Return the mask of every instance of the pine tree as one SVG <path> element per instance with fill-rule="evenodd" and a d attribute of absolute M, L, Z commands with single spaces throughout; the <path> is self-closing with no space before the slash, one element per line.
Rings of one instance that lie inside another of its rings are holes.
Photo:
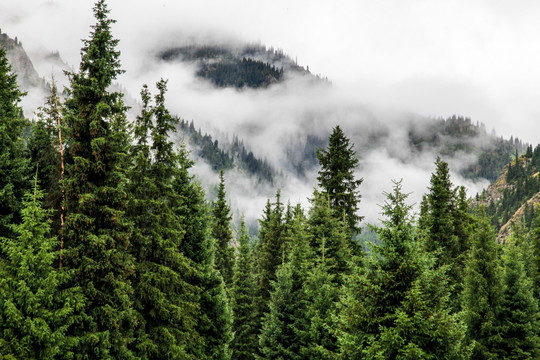
<path fill-rule="evenodd" d="M 497 244 L 495 240 L 496 235 L 487 218 L 483 216 L 479 219 L 478 226 L 472 237 L 472 249 L 465 270 L 464 289 L 462 303 L 464 314 L 464 320 L 467 327 L 466 341 L 474 345 L 473 354 L 473 359 L 489 359 L 496 358 L 495 351 L 501 340 L 498 331 L 502 291 L 501 276 L 502 276 Z"/>
<path fill-rule="evenodd" d="M 524 266 L 522 244 L 509 244 L 504 257 L 504 263 L 503 288 L 500 317 L 501 323 L 499 332 L 501 336 L 501 341 L 496 352 L 500 358 L 507 359 L 535 359 L 540 357 L 540 339 L 538 330 L 540 327 L 540 315 L 537 302 L 533 295 L 532 284 L 526 273 Z"/>
<path fill-rule="evenodd" d="M 137 334 L 138 357 L 152 359 L 175 358 L 188 359 L 195 355 L 189 352 L 192 344 L 202 341 L 195 330 L 197 306 L 195 299 L 198 289 L 187 282 L 195 271 L 193 266 L 179 249 L 184 233 L 180 226 L 181 221 L 169 205 L 175 201 L 177 196 L 172 187 L 173 176 L 178 165 L 178 158 L 169 139 L 169 132 L 175 128 L 171 126 L 171 119 L 164 105 L 166 82 L 161 79 L 157 84 L 159 93 L 155 96 L 157 112 L 150 104 L 150 94 L 146 85 L 141 92 L 142 110 L 136 121 L 134 129 L 135 143 L 132 147 L 131 154 L 135 162 L 129 174 L 131 181 L 128 188 L 131 195 L 128 207 L 128 214 L 134 225 L 134 232 L 131 239 L 133 256 L 136 262 L 136 274 L 133 281 L 134 293 L 134 306 L 141 316 L 143 325 Z M 154 151 L 155 162 L 151 162 L 151 147 Z M 156 125 L 151 124 L 155 113 Z M 152 145 L 147 142 L 151 133 Z"/>
<path fill-rule="evenodd" d="M 213 222 L 211 231 L 211 235 L 216 242 L 216 267 L 221 273 L 226 284 L 229 286 L 232 281 L 234 261 L 234 250 L 231 244 L 232 240 L 232 231 L 230 225 L 232 217 L 229 206 L 226 200 L 225 183 L 223 171 L 222 169 L 220 172 L 220 182 L 218 187 L 217 198 L 213 205 L 212 212 L 213 218 Z"/>
<path fill-rule="evenodd" d="M 364 180 L 355 178 L 355 171 L 359 163 L 352 145 L 339 126 L 336 126 L 329 138 L 328 149 L 319 149 L 317 152 L 317 157 L 321 166 L 318 177 L 318 184 L 324 194 L 328 195 L 331 208 L 334 210 L 336 218 L 341 219 L 345 216 L 346 222 L 352 233 L 356 233 L 360 231 L 358 224 L 363 217 L 357 215 L 358 207 L 361 197 L 357 189 Z"/>
<path fill-rule="evenodd" d="M 382 213 L 385 217 L 382 227 L 375 228 L 380 240 L 380 245 L 373 245 L 371 254 L 365 261 L 365 268 L 357 268 L 345 285 L 345 292 L 340 313 L 341 332 L 339 337 L 342 359 L 394 359 L 427 358 L 456 359 L 461 357 L 461 342 L 463 331 L 455 316 L 449 314 L 447 284 L 444 270 L 433 267 L 433 258 L 424 252 L 415 238 L 415 231 L 409 214 L 411 206 L 404 203 L 408 195 L 401 192 L 401 182 L 396 182 L 392 193 L 386 193 L 387 200 L 382 207 Z"/>
<path fill-rule="evenodd" d="M 253 360 L 259 343 L 255 331 L 255 304 L 254 300 L 255 290 L 255 282 L 253 270 L 252 256 L 249 241 L 250 241 L 245 224 L 244 219 L 242 217 L 238 239 L 239 244 L 238 257 L 234 266 L 233 276 L 231 290 L 231 306 L 233 313 L 234 320 L 233 325 L 234 338 L 231 344 L 232 359 L 239 360 Z"/>
<path fill-rule="evenodd" d="M 458 240 L 454 235 L 454 225 L 453 214 L 455 210 L 455 204 L 454 193 L 450 179 L 448 164 L 439 158 L 435 161 L 436 169 L 431 178 L 429 192 L 427 199 L 428 212 L 426 221 L 427 229 L 427 234 L 426 245 L 429 252 L 440 252 L 439 257 L 439 265 L 447 265 L 451 263 L 458 248 Z"/>
<path fill-rule="evenodd" d="M 120 93 L 108 90 L 113 81 L 120 73 L 119 52 L 115 50 L 118 40 L 113 39 L 110 28 L 114 21 L 108 18 L 109 11 L 104 0 L 99 0 L 94 7 L 95 24 L 88 40 L 84 40 L 79 73 L 69 73 L 70 86 L 65 104 L 65 121 L 69 136 L 68 146 L 70 162 L 66 164 L 65 192 L 67 213 L 64 230 L 67 267 L 74 270 L 73 283 L 81 287 L 86 300 L 85 306 L 80 313 L 72 334 L 80 338 L 77 350 L 78 356 L 96 359 L 132 359 L 134 354 L 130 348 L 133 340 L 133 328 L 137 325 L 136 314 L 132 307 L 130 278 L 134 270 L 133 259 L 129 252 L 130 242 L 130 225 L 124 214 L 126 207 L 126 190 L 127 148 L 129 140 L 126 128 L 126 110 Z"/>
<path fill-rule="evenodd" d="M 22 109 L 19 104 L 24 93 L 19 90 L 17 83 L 17 76 L 12 71 L 7 59 L 5 49 L 0 46 L 0 234 L 9 237 L 13 235 L 9 225 L 20 222 L 21 200 L 25 192 L 30 190 L 29 167 L 22 135 L 26 122 L 22 117 Z"/>
<path fill-rule="evenodd" d="M 59 108 L 58 97 L 56 85 L 53 78 L 51 90 L 44 106 L 40 107 L 37 114 L 38 120 L 32 125 L 32 134 L 28 144 L 32 163 L 37 164 L 38 170 L 38 178 L 45 193 L 43 204 L 46 209 L 51 209 L 56 212 L 53 216 L 54 222 L 52 226 L 56 233 L 60 228 L 61 223 L 60 218 L 61 204 L 63 200 L 61 189 L 59 185 L 62 173 L 61 166 L 61 158 L 59 148 L 59 130 L 58 126 Z"/>
<path fill-rule="evenodd" d="M 173 182 L 173 187 L 179 197 L 179 201 L 172 205 L 175 212 L 181 220 L 181 225 L 185 232 L 180 248 L 195 266 L 196 271 L 191 280 L 191 284 L 199 288 L 200 292 L 197 300 L 199 307 L 196 330 L 199 335 L 206 341 L 202 344 L 194 344 L 194 354 L 198 352 L 198 356 L 205 359 L 230 359 L 230 353 L 229 346 L 233 336 L 231 331 L 232 325 L 232 315 L 222 276 L 215 268 L 215 245 L 210 235 L 210 217 L 209 208 L 204 198 L 204 192 L 199 183 L 195 182 L 190 174 L 189 170 L 193 164 L 183 143 L 178 155 L 179 155 L 179 167 Z"/>
<path fill-rule="evenodd" d="M 256 249 L 258 281 L 258 297 L 260 298 L 258 311 L 262 314 L 267 312 L 267 303 L 270 298 L 270 293 L 272 289 L 271 282 L 276 279 L 276 273 L 277 269 L 284 261 L 285 226 L 283 216 L 283 204 L 280 197 L 279 190 L 276 194 L 275 202 L 272 204 L 268 201 L 265 208 L 262 221 L 260 219 L 259 241 Z"/>
<path fill-rule="evenodd" d="M 306 345 L 308 337 L 309 322 L 306 315 L 308 303 L 304 287 L 309 275 L 309 271 L 313 258 L 305 231 L 304 218 L 298 215 L 295 220 L 294 232 L 291 252 L 288 261 L 279 268 L 276 273 L 276 279 L 272 284 L 272 290 L 269 305 L 269 312 L 265 314 L 259 339 L 260 351 L 263 359 L 302 359 L 301 351 Z"/>
<path fill-rule="evenodd" d="M 312 200 L 312 206 L 309 211 L 308 216 L 308 232 L 311 246 L 315 253 L 318 259 L 322 259 L 324 254 L 325 267 L 333 276 L 332 278 L 338 286 L 343 284 L 343 277 L 349 273 L 352 260 L 352 254 L 348 237 L 348 229 L 346 224 L 332 215 L 332 211 L 327 195 L 315 191 Z"/>
<path fill-rule="evenodd" d="M 83 304 L 83 299 L 77 288 L 64 288 L 66 273 L 54 267 L 58 260 L 58 242 L 56 238 L 49 235 L 50 229 L 49 212 L 43 209 L 41 204 L 42 194 L 36 187 L 34 194 L 26 193 L 23 203 L 22 223 L 12 226 L 17 239 L 1 238 L 0 246 L 6 255 L 6 259 L 0 259 L 0 337 L 0 354 L 7 359 L 57 359 L 61 355 L 73 355 L 71 348 L 75 340 L 66 334 L 74 322 L 74 314 Z"/>
<path fill-rule="evenodd" d="M 300 351 L 304 359 L 312 359 L 329 360 L 338 358 L 339 350 L 337 336 L 337 306 L 341 292 L 341 287 L 336 285 L 337 281 L 335 279 L 336 275 L 332 273 L 326 264 L 325 252 L 323 250 L 316 266 L 310 274 L 305 286 L 305 290 L 308 301 L 306 313 L 306 317 L 309 321 L 309 326 L 306 343 Z"/>
<path fill-rule="evenodd" d="M 540 211 L 534 219 L 532 229 L 529 236 L 529 241 L 531 249 L 531 260 L 529 264 L 528 269 L 532 282 L 534 295 L 540 305 Z"/>

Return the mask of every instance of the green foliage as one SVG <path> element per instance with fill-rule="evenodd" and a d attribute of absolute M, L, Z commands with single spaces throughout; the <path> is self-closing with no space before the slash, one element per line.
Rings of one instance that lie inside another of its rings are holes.
<path fill-rule="evenodd" d="M 491 205 L 486 210 L 487 214 L 492 218 L 492 223 L 498 230 L 502 226 L 507 223 L 520 207 L 524 205 L 523 218 L 519 219 L 525 227 L 527 231 L 531 229 L 532 221 L 535 217 L 536 210 L 533 205 L 526 202 L 540 191 L 540 177 L 537 175 L 540 170 L 540 145 L 537 145 L 534 151 L 529 147 L 530 156 L 526 156 L 516 157 L 512 162 L 508 163 L 505 180 L 507 184 L 504 189 L 502 197 Z"/>
<path fill-rule="evenodd" d="M 178 195 L 180 201 L 172 206 L 174 212 L 178 215 L 185 233 L 179 248 L 189 260 L 194 264 L 196 271 L 191 280 L 191 284 L 199 288 L 201 292 L 198 297 L 199 311 L 196 322 L 196 331 L 204 341 L 202 346 L 194 345 L 195 350 L 199 357 L 207 359 L 230 359 L 229 345 L 232 339 L 232 316 L 222 276 L 215 268 L 215 245 L 210 235 L 210 227 L 211 221 L 209 208 L 204 198 L 204 192 L 199 183 L 195 182 L 190 174 L 189 170 L 193 164 L 186 149 L 183 145 L 178 153 L 179 159 L 179 167 L 173 182 L 173 189 Z"/>
<path fill-rule="evenodd" d="M 496 358 L 495 352 L 501 340 L 498 330 L 502 291 L 502 275 L 499 254 L 499 247 L 495 240 L 496 236 L 487 218 L 481 217 L 472 238 L 472 247 L 465 271 L 464 288 L 462 304 L 464 315 L 464 321 L 467 327 L 466 342 L 473 344 L 474 348 L 472 356 L 476 359 L 487 359 Z"/>
<path fill-rule="evenodd" d="M 330 205 L 338 219 L 342 219 L 344 217 L 349 228 L 352 233 L 359 232 L 358 222 L 363 219 L 357 213 L 359 203 L 361 197 L 357 189 L 364 179 L 355 179 L 355 170 L 359 163 L 352 145 L 339 126 L 336 126 L 329 138 L 328 149 L 319 149 L 317 152 L 317 157 L 321 166 L 317 179 L 323 194 L 327 194 Z"/>
<path fill-rule="evenodd" d="M 283 76 L 283 68 L 279 69 L 270 64 L 248 58 L 244 58 L 240 61 L 236 62 L 220 62 L 212 64 L 208 63 L 204 64 L 200 70 L 196 74 L 200 77 L 210 80 L 215 85 L 219 87 L 232 87 L 241 88 L 246 87 L 255 88 L 266 87 L 281 80 Z"/>
<path fill-rule="evenodd" d="M 78 356 L 96 359 L 129 359 L 134 357 L 131 347 L 134 328 L 137 324 L 137 318 L 132 306 L 131 296 L 132 290 L 130 280 L 134 270 L 133 258 L 128 250 L 130 246 L 130 225 L 125 216 L 127 194 L 126 190 L 127 148 L 129 141 L 126 128 L 125 108 L 122 98 L 122 94 L 108 90 L 113 80 L 120 74 L 119 53 L 116 49 L 118 40 L 113 39 L 110 28 L 114 21 L 107 17 L 109 11 L 104 1 L 100 0 L 94 6 L 95 25 L 89 39 L 84 41 L 79 72 L 69 74 L 70 86 L 64 108 L 68 140 L 69 161 L 66 165 L 66 175 L 65 186 L 67 215 L 64 230 L 66 257 L 66 267 L 74 270 L 73 285 L 80 286 L 87 301 L 78 315 L 72 334 L 80 339 L 76 351 Z"/>
<path fill-rule="evenodd" d="M 18 359 L 57 359 L 62 355 L 68 357 L 73 356 L 72 347 L 77 342 L 76 338 L 68 336 L 68 331 L 75 321 L 74 314 L 84 305 L 84 300 L 77 288 L 66 287 L 66 272 L 55 267 L 59 257 L 57 238 L 49 236 L 50 228 L 49 212 L 44 210 L 41 205 L 42 193 L 36 186 L 35 194 L 25 193 L 22 212 L 22 223 L 12 227 L 17 239 L 1 238 L 0 246 L 7 257 L 0 260 L 0 343 L 0 353 L 2 357 Z"/>
<path fill-rule="evenodd" d="M 304 359 L 314 359 L 327 360 L 336 359 L 339 352 L 337 333 L 337 306 L 341 292 L 341 287 L 337 285 L 336 275 L 332 274 L 326 263 L 326 257 L 321 257 L 319 262 L 310 274 L 308 279 L 304 287 L 307 298 L 309 302 L 306 311 L 306 317 L 309 321 L 309 327 L 307 331 L 307 339 L 305 344 L 300 351 Z"/>
<path fill-rule="evenodd" d="M 429 191 L 422 202 L 419 224 L 423 233 L 424 243 L 427 251 L 437 255 L 437 266 L 445 266 L 451 289 L 451 302 L 454 311 L 458 311 L 460 307 L 459 299 L 462 287 L 463 272 L 464 264 L 470 245 L 470 233 L 474 220 L 469 214 L 469 207 L 464 187 L 454 189 L 450 179 L 448 164 L 439 158 L 435 161 L 436 169 L 431 177 Z"/>
<path fill-rule="evenodd" d="M 328 195 L 315 191 L 312 200 L 312 206 L 309 211 L 308 216 L 308 235 L 311 247 L 315 252 L 318 259 L 324 259 L 325 264 L 325 268 L 332 276 L 333 281 L 339 285 L 343 284 L 343 277 L 347 275 L 350 271 L 352 257 L 351 244 L 349 237 L 348 227 L 340 220 L 335 217 L 330 206 Z"/>
<path fill-rule="evenodd" d="M 39 108 L 37 113 L 38 119 L 32 126 L 32 135 L 28 142 L 28 147 L 30 154 L 32 164 L 36 164 L 38 171 L 38 179 L 40 179 L 41 187 L 45 190 L 44 207 L 53 211 L 53 228 L 56 233 L 60 227 L 60 211 L 62 199 L 62 192 L 59 183 L 61 179 L 61 158 L 59 148 L 59 128 L 57 123 L 60 115 L 59 110 L 61 105 L 58 101 L 58 97 L 56 85 L 53 79 L 50 95 L 47 97 L 45 106 Z"/>
<path fill-rule="evenodd" d="M 342 359 L 408 359 L 412 358 L 439 359 L 456 359 L 465 357 L 461 343 L 464 329 L 459 323 L 455 315 L 450 315 L 448 286 L 444 269 L 435 267 L 433 259 L 429 254 L 425 253 L 415 237 L 415 231 L 409 213 L 411 206 L 404 204 L 408 194 L 401 193 L 401 182 L 396 182 L 392 193 L 386 193 L 387 200 L 382 207 L 382 214 L 386 217 L 381 228 L 375 228 L 380 240 L 380 245 L 374 245 L 371 253 L 366 259 L 364 268 L 357 267 L 346 283 L 340 313 L 341 332 L 339 336 Z"/>
<path fill-rule="evenodd" d="M 539 335 L 540 323 L 540 314 L 537 301 L 534 297 L 532 283 L 527 276 L 524 265 L 524 244 L 511 244 L 505 249 L 504 264 L 503 287 L 500 316 L 501 320 L 500 330 L 501 342 L 496 352 L 499 357 L 505 359 L 535 359 L 540 357 L 540 339 Z"/>
<path fill-rule="evenodd" d="M 161 80 L 157 83 L 158 93 L 155 97 L 155 107 L 150 106 L 150 94 L 146 85 L 141 92 L 142 110 L 136 121 L 134 128 L 135 143 L 132 147 L 131 152 L 134 162 L 129 174 L 131 180 L 128 189 L 131 194 L 127 212 L 134 225 L 134 231 L 131 237 L 132 246 L 131 251 L 136 261 L 135 276 L 133 281 L 134 295 L 134 306 L 142 318 L 143 325 L 137 333 L 138 357 L 151 359 L 180 358 L 188 359 L 194 356 L 191 350 L 192 345 L 202 342 L 195 330 L 196 319 L 199 308 L 196 298 L 199 289 L 190 284 L 189 280 L 195 272 L 195 268 L 179 249 L 184 233 L 181 220 L 173 211 L 171 206 L 179 199 L 172 186 L 174 172 L 178 165 L 179 159 L 169 139 L 169 132 L 175 130 L 174 122 L 164 105 L 166 82 Z M 152 143 L 147 143 L 150 134 Z M 155 161 L 151 161 L 152 154 Z"/>
<path fill-rule="evenodd" d="M 309 271 L 313 257 L 306 234 L 303 216 L 297 214 L 295 218 L 292 233 L 291 249 L 288 261 L 279 268 L 276 273 L 276 279 L 272 284 L 272 289 L 269 304 L 269 312 L 265 314 L 259 339 L 260 351 L 263 359 L 302 359 L 301 352 L 307 341 L 309 322 L 306 315 L 308 302 L 304 287 L 309 275 Z"/>
<path fill-rule="evenodd" d="M 26 122 L 22 117 L 22 109 L 19 104 L 24 93 L 20 91 L 17 85 L 17 76 L 12 71 L 7 59 L 5 49 L 0 45 L 0 233 L 5 236 L 12 236 L 9 224 L 20 222 L 19 213 L 21 209 L 21 200 L 24 193 L 30 189 L 29 172 L 29 165 L 22 135 Z"/>
<path fill-rule="evenodd" d="M 231 290 L 231 306 L 233 313 L 233 328 L 234 338 L 231 344 L 232 359 L 239 360 L 250 360 L 254 359 L 258 344 L 257 334 L 255 332 L 255 281 L 253 269 L 253 260 L 249 237 L 244 220 L 242 217 L 238 239 L 238 257 L 234 264 L 232 283 Z"/>
<path fill-rule="evenodd" d="M 212 214 L 213 221 L 212 225 L 211 234 L 212 238 L 216 241 L 216 267 L 221 273 L 226 285 L 230 285 L 232 281 L 234 261 L 234 250 L 231 244 L 232 240 L 232 231 L 230 225 L 232 217 L 229 206 L 226 201 L 225 184 L 223 171 L 220 171 L 220 181 L 217 194 L 217 200 L 213 203 Z"/>

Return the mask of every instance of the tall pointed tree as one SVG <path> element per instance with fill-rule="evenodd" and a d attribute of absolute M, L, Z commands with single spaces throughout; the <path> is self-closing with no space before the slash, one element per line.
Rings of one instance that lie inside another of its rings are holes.
<path fill-rule="evenodd" d="M 28 160 L 25 155 L 25 147 L 22 137 L 22 133 L 26 123 L 22 116 L 22 109 L 19 104 L 23 94 L 18 87 L 16 74 L 12 72 L 11 66 L 8 62 L 5 49 L 0 46 L 0 233 L 5 236 L 15 235 L 11 232 L 10 224 L 19 222 L 23 194 L 30 189 Z"/>
<path fill-rule="evenodd" d="M 306 313 L 308 305 L 308 300 L 304 289 L 304 285 L 308 279 L 310 267 L 313 260 L 313 253 L 310 248 L 305 229 L 305 219 L 297 214 L 295 222 L 291 244 L 291 250 L 286 263 L 279 267 L 276 273 L 276 280 L 272 282 L 272 290 L 269 305 L 269 312 L 265 314 L 259 339 L 260 351 L 263 359 L 303 359 L 302 350 L 307 345 L 309 324 Z"/>
<path fill-rule="evenodd" d="M 375 228 L 380 240 L 380 244 L 374 244 L 370 256 L 365 259 L 365 268 L 357 268 L 345 285 L 345 292 L 340 313 L 341 332 L 339 337 L 342 359 L 376 359 L 383 358 L 392 359 L 435 358 L 454 359 L 463 357 L 461 345 L 463 330 L 455 316 L 449 314 L 448 299 L 449 292 L 444 271 L 433 267 L 433 258 L 423 252 L 416 239 L 410 212 L 411 206 L 405 203 L 407 196 L 401 189 L 401 182 L 395 182 L 393 193 L 386 193 L 387 200 L 382 207 L 382 213 L 385 217 L 381 227 Z"/>
<path fill-rule="evenodd" d="M 134 224 L 134 231 L 131 239 L 133 256 L 136 262 L 135 278 L 133 279 L 134 295 L 134 306 L 141 316 L 143 325 L 137 333 L 137 356 L 150 359 L 177 358 L 189 359 L 195 356 L 191 350 L 193 344 L 202 341 L 195 330 L 196 314 L 198 307 L 195 297 L 199 290 L 188 282 L 196 269 L 180 250 L 184 232 L 181 226 L 182 221 L 169 205 L 178 199 L 173 189 L 172 183 L 176 169 L 179 165 L 178 157 L 169 138 L 169 132 L 174 130 L 173 121 L 164 105 L 166 84 L 163 79 L 157 83 L 158 93 L 155 97 L 156 108 L 151 108 L 149 89 L 144 85 L 141 92 L 142 110 L 135 123 L 134 130 L 135 143 L 132 147 L 131 153 L 134 161 L 130 174 L 128 215 Z M 152 144 L 147 143 L 151 134 Z M 155 126 L 151 123 L 155 115 Z M 155 160 L 151 161 L 152 153 Z"/>
<path fill-rule="evenodd" d="M 38 168 L 38 177 L 41 187 L 45 192 L 45 197 L 43 203 L 44 207 L 53 210 L 54 223 L 52 224 L 53 228 L 56 232 L 60 229 L 61 222 L 60 220 L 61 204 L 63 200 L 60 183 L 61 177 L 61 159 L 59 147 L 59 131 L 58 126 L 59 106 L 56 84 L 53 78 L 50 94 L 46 99 L 45 105 L 38 109 L 37 120 L 32 127 L 32 135 L 28 142 L 28 146 L 33 164 L 37 164 Z"/>
<path fill-rule="evenodd" d="M 345 215 L 346 222 L 353 234 L 360 231 L 359 224 L 363 217 L 357 214 L 361 196 L 358 191 L 363 179 L 357 179 L 355 175 L 355 171 L 358 165 L 359 161 L 352 145 L 339 126 L 336 126 L 329 138 L 328 149 L 319 149 L 317 152 L 317 157 L 321 166 L 318 176 L 318 183 L 323 193 L 327 195 L 331 207 L 334 211 L 337 218 L 342 219 Z"/>
<path fill-rule="evenodd" d="M 50 225 L 49 212 L 43 209 L 41 203 L 43 195 L 36 187 L 35 192 L 26 194 L 23 202 L 22 223 L 12 226 L 17 239 L 0 238 L 0 246 L 6 255 L 6 259 L 0 259 L 0 337 L 0 354 L 7 359 L 57 359 L 60 355 L 73 356 L 72 346 L 78 341 L 67 334 L 75 319 L 74 314 L 83 304 L 83 299 L 77 288 L 65 288 L 66 273 L 56 268 L 55 264 L 58 260 L 58 240 L 50 235 Z"/>
<path fill-rule="evenodd" d="M 70 86 L 65 106 L 65 121 L 69 136 L 68 142 L 69 160 L 65 182 L 66 206 L 67 215 L 64 230 L 66 253 L 66 266 L 74 270 L 73 283 L 80 286 L 87 302 L 79 315 L 73 335 L 80 337 L 78 356 L 96 359 L 130 359 L 134 356 L 130 348 L 133 340 L 133 330 L 137 323 L 131 300 L 132 290 L 130 280 L 134 270 L 133 257 L 129 254 L 130 240 L 130 225 L 125 218 L 126 200 L 126 180 L 128 135 L 126 127 L 126 112 L 121 93 L 109 91 L 111 84 L 121 72 L 119 59 L 120 53 L 116 48 L 118 41 L 113 38 L 110 27 L 115 22 L 108 17 L 109 10 L 104 0 L 98 0 L 93 9 L 96 22 L 88 39 L 83 41 L 79 73 L 69 73 Z"/>
<path fill-rule="evenodd" d="M 189 158 L 189 154 L 183 144 L 178 154 L 179 158 L 179 167 L 173 182 L 173 187 L 178 195 L 178 201 L 170 205 L 181 220 L 181 225 L 185 232 L 180 248 L 183 252 L 194 264 L 196 271 L 192 278 L 190 283 L 200 289 L 200 293 L 197 299 L 199 308 L 196 331 L 205 341 L 201 346 L 194 344 L 194 351 L 198 351 L 200 358 L 218 360 L 226 360 L 230 358 L 230 350 L 229 346 L 233 335 L 231 331 L 232 323 L 232 316 L 223 278 L 215 266 L 215 245 L 210 235 L 210 216 L 209 207 L 204 198 L 204 192 L 200 184 L 194 181 L 188 171 L 194 163 Z"/>
<path fill-rule="evenodd" d="M 523 247 L 526 244 L 514 243 L 508 245 L 504 258 L 503 291 L 502 296 L 500 318 L 501 322 L 499 332 L 501 336 L 501 342 L 495 351 L 500 358 L 507 359 L 535 359 L 540 357 L 540 313 L 538 307 L 538 303 L 534 297 L 532 283 L 525 270 L 523 258 L 524 258 Z"/>
<path fill-rule="evenodd" d="M 234 338 L 231 344 L 232 358 L 236 360 L 250 360 L 255 359 L 255 355 L 258 344 L 258 340 L 255 327 L 255 304 L 254 300 L 255 290 L 255 281 L 253 269 L 253 263 L 249 235 L 246 228 L 244 218 L 242 218 L 238 238 L 238 257 L 234 266 L 233 276 L 231 290 L 231 306 L 234 318 L 233 325 Z"/>
<path fill-rule="evenodd" d="M 232 231 L 230 225 L 232 217 L 229 206 L 226 199 L 225 182 L 223 170 L 220 170 L 220 182 L 218 186 L 217 198 L 212 207 L 212 215 L 213 221 L 211 231 L 211 235 L 216 243 L 216 267 L 221 273 L 226 284 L 229 286 L 232 281 L 234 261 L 234 250 L 231 243 L 232 241 Z"/>
<path fill-rule="evenodd" d="M 473 358 L 478 359 L 489 359 L 496 358 L 496 350 L 501 340 L 498 328 L 502 293 L 502 276 L 498 245 L 495 240 L 496 235 L 490 224 L 488 219 L 481 215 L 478 225 L 472 237 L 472 249 L 465 268 L 464 290 L 462 299 L 463 303 L 464 321 L 467 327 L 466 341 L 474 345 Z"/>

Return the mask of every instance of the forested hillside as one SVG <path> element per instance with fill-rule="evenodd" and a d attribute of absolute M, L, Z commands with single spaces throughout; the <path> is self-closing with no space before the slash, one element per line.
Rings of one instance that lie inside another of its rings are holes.
<path fill-rule="evenodd" d="M 170 62 L 181 61 L 185 62 L 196 63 L 198 67 L 196 75 L 201 78 L 208 80 L 218 87 L 251 88 L 264 88 L 284 80 L 286 76 L 295 75 L 307 76 L 314 81 L 328 81 L 318 76 L 312 75 L 309 71 L 309 66 L 306 70 L 298 64 L 280 50 L 269 49 L 261 45 L 246 45 L 242 46 L 230 45 L 192 45 L 180 47 L 169 48 L 160 52 L 159 57 L 163 60 Z"/>
<path fill-rule="evenodd" d="M 494 222 L 500 207 L 511 208 L 536 192 L 540 149 L 529 146 L 506 167 L 505 184 L 511 184 L 492 207 L 472 206 L 464 187 L 453 184 L 448 163 L 436 156 L 418 217 L 413 212 L 405 182 L 394 178 L 380 208 L 381 224 L 369 228 L 378 238 L 361 245 L 356 239 L 363 226 L 362 202 L 363 178 L 356 176 L 360 161 L 353 140 L 338 124 L 329 129 L 329 135 L 315 152 L 318 169 L 308 207 L 284 199 L 278 187 L 260 215 L 258 236 L 250 237 L 243 219 L 238 230 L 233 228 L 226 173 L 220 170 L 216 198 L 211 202 L 193 174 L 194 158 L 184 143 L 173 143 L 178 129 L 184 127 L 206 152 L 198 155 L 231 167 L 248 150 L 235 138 L 232 156 L 220 150 L 216 141 L 174 116 L 166 105 L 168 80 L 156 78 L 155 85 L 140 84 L 140 109 L 133 123 L 129 123 L 123 94 L 110 87 L 123 71 L 106 0 L 98 0 L 93 9 L 95 22 L 82 44 L 80 69 L 69 73 L 65 99 L 60 99 L 54 84 L 35 121 L 25 119 L 20 104 L 22 93 L 3 46 L 0 51 L 0 356 L 7 359 L 474 359 L 540 359 L 540 211 L 535 211 L 527 231 L 513 231 L 504 243 L 498 242 Z M 434 138 L 427 133 L 412 135 L 417 146 L 436 144 L 452 152 L 469 142 L 446 141 L 446 134 L 469 140 L 469 131 L 475 131 L 469 120 L 453 118 L 441 122 Z M 244 166 L 260 166 L 248 153 Z"/>

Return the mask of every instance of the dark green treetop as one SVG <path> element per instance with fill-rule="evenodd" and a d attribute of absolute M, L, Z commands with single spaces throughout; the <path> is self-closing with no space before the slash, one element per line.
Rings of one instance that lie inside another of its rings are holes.
<path fill-rule="evenodd" d="M 223 170 L 220 170 L 220 182 L 218 186 L 217 197 L 216 201 L 213 203 L 212 214 L 213 221 L 211 231 L 211 235 L 216 242 L 216 267 L 221 273 L 226 284 L 230 285 L 232 281 L 234 261 L 234 250 L 231 244 L 232 240 L 232 230 L 230 225 L 232 217 L 230 209 L 226 199 L 225 182 Z"/>
<path fill-rule="evenodd" d="M 80 313 L 72 334 L 80 339 L 77 350 L 78 355 L 99 359 L 130 359 L 134 356 L 131 347 L 134 329 L 137 325 L 137 317 L 132 305 L 130 279 L 134 271 L 133 257 L 129 254 L 131 225 L 124 216 L 127 201 L 126 184 L 127 158 L 129 138 L 126 126 L 126 110 L 121 93 L 108 91 L 112 81 L 121 73 L 117 43 L 109 28 L 114 21 L 108 18 L 109 11 L 104 0 L 99 0 L 94 7 L 95 23 L 89 39 L 85 40 L 81 53 L 81 63 L 78 73 L 69 73 L 70 86 L 68 90 L 68 97 L 64 105 L 65 123 L 68 134 L 67 144 L 68 156 L 65 181 L 66 207 L 66 220 L 64 230 L 67 268 L 74 269 L 73 283 L 80 286 L 87 301 Z"/>
<path fill-rule="evenodd" d="M 317 157 L 321 166 L 317 180 L 323 194 L 327 194 L 331 207 L 335 212 L 336 216 L 341 219 L 344 215 L 349 228 L 354 233 L 359 232 L 359 223 L 363 218 L 357 214 L 359 204 L 361 197 L 357 189 L 364 180 L 361 178 L 356 180 L 355 171 L 359 162 L 352 145 L 339 126 L 336 126 L 329 138 L 328 149 L 319 149 L 317 152 Z"/>

